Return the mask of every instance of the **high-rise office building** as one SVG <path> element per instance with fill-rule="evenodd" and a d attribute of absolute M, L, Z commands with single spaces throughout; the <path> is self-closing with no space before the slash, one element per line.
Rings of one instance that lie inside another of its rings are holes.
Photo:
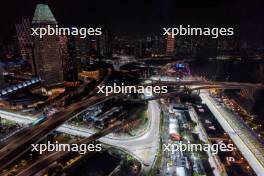
<path fill-rule="evenodd" d="M 62 58 L 63 71 L 65 75 L 65 72 L 67 72 L 67 63 L 69 59 L 68 46 L 68 39 L 66 35 L 62 36 L 60 36 L 59 39 L 60 50 L 61 54 L 60 54 Z"/>
<path fill-rule="evenodd" d="M 38 74 L 41 78 L 44 86 L 54 86 L 63 83 L 63 77 L 62 58 L 60 50 L 59 40 L 59 36 L 53 35 L 46 35 L 41 38 L 38 36 L 34 36 L 34 53 L 35 59 L 37 76 Z M 35 28 L 41 27 L 42 28 L 46 28 L 49 24 L 51 28 L 54 27 L 54 29 L 56 24 L 57 26 L 57 22 L 52 13 L 48 5 L 40 4 L 38 4 L 36 8 L 32 22 L 32 26 Z"/>
<path fill-rule="evenodd" d="M 134 43 L 134 54 L 136 59 L 141 58 L 142 58 L 142 54 L 143 56 L 142 51 L 142 47 L 143 43 L 142 40 L 136 40 Z"/>
<path fill-rule="evenodd" d="M 175 41 L 171 34 L 169 35 L 167 35 L 167 39 L 166 54 L 168 56 L 172 56 L 174 53 L 175 48 L 174 44 L 175 46 Z"/>
<path fill-rule="evenodd" d="M 36 74 L 35 65 L 33 59 L 33 42 L 30 29 L 30 20 L 25 18 L 23 18 L 21 24 L 17 24 L 15 25 L 16 29 L 18 42 L 22 57 L 25 60 L 31 65 L 31 69 L 32 75 L 34 75 Z"/>
<path fill-rule="evenodd" d="M 18 39 L 19 43 L 19 44 L 23 45 L 32 44 L 33 41 L 32 40 L 30 28 L 30 20 L 27 18 L 22 18 L 22 22 L 21 24 L 17 24 L 15 25 Z"/>
<path fill-rule="evenodd" d="M 153 39 L 152 50 L 152 54 L 159 56 L 163 55 L 165 54 L 166 46 L 166 42 L 164 38 L 162 37 L 154 36 Z"/>
<path fill-rule="evenodd" d="M 80 56 L 80 62 L 85 65 L 88 61 L 89 46 L 90 42 L 89 43 L 90 37 L 83 38 L 77 37 L 73 38 L 75 39 L 75 41 L 78 45 L 78 53 L 79 51 L 78 55 Z"/>
<path fill-rule="evenodd" d="M 68 60 L 65 63 L 65 69 L 66 67 L 65 74 L 65 79 L 69 81 L 74 81 L 78 80 L 78 73 L 80 72 L 81 68 L 81 62 L 80 49 L 78 40 L 75 40 L 79 37 L 73 36 L 68 36 L 67 39 Z"/>
<path fill-rule="evenodd" d="M 2 67 L 1 66 L 0 64 L 0 88 L 3 88 L 5 85 L 4 77 L 3 73 L 4 71 Z"/>
<path fill-rule="evenodd" d="M 81 60 L 82 56 L 85 57 L 85 52 L 83 47 L 85 40 L 77 36 L 68 36 L 64 35 L 66 36 L 60 36 L 60 49 L 62 57 L 63 65 L 64 80 L 67 81 L 76 81 L 78 78 L 78 74 L 81 70 Z"/>
<path fill-rule="evenodd" d="M 111 54 L 111 49 L 110 38 L 109 31 L 107 30 L 103 30 L 102 33 L 103 34 L 99 36 L 99 52 L 100 56 L 102 56 L 109 57 Z"/>

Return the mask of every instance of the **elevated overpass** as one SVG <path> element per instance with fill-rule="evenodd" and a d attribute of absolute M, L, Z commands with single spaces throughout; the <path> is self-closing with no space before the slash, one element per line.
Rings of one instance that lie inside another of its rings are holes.
<path fill-rule="evenodd" d="M 197 87 L 201 86 L 201 88 L 205 86 L 213 86 L 220 87 L 224 88 L 227 87 L 247 88 L 264 89 L 264 85 L 262 84 L 247 83 L 231 82 L 226 82 L 208 81 L 202 81 L 197 80 L 193 81 L 159 81 L 152 83 L 140 84 L 143 86 L 166 86 L 170 87 L 177 86 L 193 86 Z M 210 87 L 208 87 L 209 90 Z"/>
<path fill-rule="evenodd" d="M 55 151 L 43 156 L 42 156 L 35 162 L 24 170 L 23 170 L 17 175 L 22 176 L 29 176 L 33 175 L 46 168 L 51 164 L 55 162 L 61 161 L 72 154 L 77 154 L 76 152 L 70 151 Z M 116 122 L 115 124 L 108 128 L 104 129 L 101 131 L 81 140 L 72 142 L 74 144 L 88 144 L 112 132 L 118 129 L 122 128 L 122 127 L 130 122 L 130 120 L 128 120 L 124 122 Z"/>
<path fill-rule="evenodd" d="M 0 90 L 0 98 L 4 98 L 10 95 L 21 92 L 22 91 L 31 87 L 40 85 L 41 83 L 41 78 L 37 77 L 35 77 L 30 80 L 24 81 L 24 82 L 9 86 L 5 88 L 1 89 Z"/>
<path fill-rule="evenodd" d="M 159 116 L 160 112 L 158 105 L 156 102 L 151 101 L 149 105 L 149 109 L 148 113 L 149 113 L 150 122 L 151 122 L 148 130 L 143 134 L 139 136 L 126 138 L 124 139 L 121 137 L 115 137 L 111 135 L 109 135 L 105 136 L 98 140 L 104 143 L 112 145 L 125 150 L 130 153 L 142 162 L 150 163 L 154 161 L 155 156 L 155 152 L 157 151 L 159 144 L 159 131 L 156 129 L 159 129 L 159 124 L 160 120 Z M 56 130 L 73 135 L 80 136 L 88 138 L 95 133 L 94 132 L 93 130 L 92 130 L 76 127 L 64 124 Z M 25 121 L 24 123 L 30 123 L 28 117 L 24 117 Z M 22 121 L 21 117 L 18 115 L 14 114 L 20 122 Z M 53 157 L 51 156 L 50 156 L 49 160 Z"/>
<path fill-rule="evenodd" d="M 6 167 L 30 148 L 30 145 L 38 142 L 45 138 L 48 134 L 57 128 L 65 122 L 73 118 L 84 111 L 89 107 L 99 104 L 114 98 L 119 98 L 124 96 L 121 94 L 117 94 L 115 95 L 111 95 L 107 97 L 100 95 L 94 96 L 88 99 L 83 100 L 79 102 L 69 106 L 68 108 L 61 111 L 55 114 L 51 117 L 41 124 L 33 128 L 29 128 L 25 133 L 18 137 L 13 139 L 9 144 L 3 147 L 0 151 L 0 171 Z M 239 88 L 246 87 L 263 88 L 263 85 L 257 85 L 249 83 L 240 83 L 218 82 L 192 81 L 180 81 L 178 82 L 162 82 L 158 83 L 144 84 L 144 86 L 152 86 L 156 85 L 165 86 L 175 86 L 179 87 L 183 86 L 183 87 L 188 85 L 193 87 L 194 86 L 198 86 L 192 89 L 204 89 L 218 86 L 222 88 Z M 153 97 L 153 99 L 157 99 L 162 98 L 168 96 L 174 96 L 182 92 L 177 90 L 176 92 L 172 92 L 165 95 Z M 147 101 L 152 100 L 151 98 Z M 131 142 L 134 143 L 134 141 Z"/>
<path fill-rule="evenodd" d="M 8 143 L 8 145 L 4 146 L 0 151 L 0 171 L 2 170 L 16 159 L 27 151 L 30 147 L 30 145 L 38 142 L 45 138 L 46 136 L 65 122 L 73 118 L 84 111 L 88 108 L 104 102 L 119 96 L 121 95 L 114 95 L 106 97 L 101 95 L 98 95 L 85 100 L 81 101 L 70 106 L 66 109 L 55 114 L 39 125 L 34 127 L 31 127 L 27 130 L 24 133 Z"/>

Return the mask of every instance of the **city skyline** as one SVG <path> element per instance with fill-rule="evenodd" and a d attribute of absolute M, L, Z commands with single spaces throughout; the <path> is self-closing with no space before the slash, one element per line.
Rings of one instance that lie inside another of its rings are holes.
<path fill-rule="evenodd" d="M 0 10 L 0 14 L 13 10 L 8 16 L 0 16 L 0 20 L 4 27 L 0 29 L 0 175 L 7 176 L 12 175 L 25 176 L 38 175 L 49 176 L 70 175 L 93 176 L 259 176 L 264 175 L 264 101 L 264 64 L 263 15 L 259 0 L 252 2 L 210 0 L 192 1 L 155 0 L 151 1 L 82 1 L 66 2 L 61 0 L 17 1 L 10 0 Z"/>
<path fill-rule="evenodd" d="M 3 13 L 1 21 L 3 21 L 6 25 L 1 28 L 1 34 L 5 33 L 5 35 L 0 36 L 3 39 L 15 34 L 15 32 L 13 24 L 19 22 L 21 17 L 32 19 L 35 6 L 39 2 L 49 5 L 51 9 L 55 14 L 60 26 L 69 27 L 76 26 L 81 27 L 85 27 L 89 26 L 94 27 L 101 27 L 106 28 L 112 31 L 116 34 L 120 35 L 139 37 L 146 36 L 152 34 L 161 35 L 163 27 L 171 27 L 182 24 L 187 25 L 214 27 L 214 26 L 235 27 L 237 37 L 242 39 L 259 41 L 257 36 L 262 35 L 263 25 L 256 20 L 264 17 L 259 11 L 258 0 L 249 2 L 243 1 L 232 1 L 225 2 L 217 1 L 213 3 L 208 1 L 202 1 L 198 3 L 163 1 L 157 1 L 151 2 L 129 2 L 126 4 L 117 1 L 109 3 L 104 1 L 92 2 L 86 1 L 88 2 L 81 1 L 75 5 L 68 2 L 52 1 L 33 1 L 29 3 L 16 2 L 18 6 L 12 6 L 13 2 L 6 2 L 1 13 Z M 5 9 L 12 9 L 14 10 L 11 15 L 6 16 L 3 14 L 8 14 Z M 199 9 L 194 7 L 198 5 Z M 19 9 L 15 7 L 24 7 Z M 136 11 L 132 9 L 138 9 Z"/>

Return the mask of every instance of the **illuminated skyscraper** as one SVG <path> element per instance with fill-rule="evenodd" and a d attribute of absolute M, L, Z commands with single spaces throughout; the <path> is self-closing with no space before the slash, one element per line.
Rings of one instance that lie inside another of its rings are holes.
<path fill-rule="evenodd" d="M 59 37 L 60 50 L 62 58 L 63 72 L 66 72 L 67 70 L 67 63 L 69 59 L 68 46 L 67 47 L 68 43 L 68 39 L 66 35 L 62 36 Z"/>
<path fill-rule="evenodd" d="M 36 73 L 35 67 L 33 59 L 33 42 L 30 29 L 30 23 L 29 19 L 25 19 L 23 18 L 21 24 L 17 24 L 15 25 L 17 34 L 18 42 L 22 57 L 24 59 L 31 65 L 31 70 L 33 75 L 37 74 Z"/>
<path fill-rule="evenodd" d="M 67 38 L 67 42 L 68 58 L 69 59 L 65 60 L 64 65 L 65 70 L 64 75 L 65 80 L 72 81 L 76 81 L 78 78 L 78 73 L 80 72 L 81 68 L 81 62 L 80 49 L 78 39 L 80 37 L 72 36 L 68 36 Z"/>
<path fill-rule="evenodd" d="M 175 41 L 171 34 L 167 36 L 167 40 L 166 53 L 167 56 L 172 56 L 174 53 L 175 47 L 174 49 Z"/>
<path fill-rule="evenodd" d="M 23 18 L 21 24 L 17 24 L 15 25 L 18 39 L 20 45 L 27 45 L 32 44 L 33 41 L 32 40 L 30 28 L 30 23 L 29 19 L 25 18 Z"/>
<path fill-rule="evenodd" d="M 107 30 L 103 30 L 102 35 L 99 36 L 99 52 L 100 56 L 105 56 L 107 57 L 108 55 L 108 58 L 111 54 L 111 50 L 110 41 L 109 31 Z"/>
<path fill-rule="evenodd" d="M 53 35 L 46 35 L 41 38 L 38 37 L 40 36 L 34 36 L 34 51 L 37 75 L 41 77 L 43 84 L 48 87 L 57 85 L 63 83 L 63 77 L 62 58 L 60 50 L 59 40 L 59 36 Z M 38 4 L 36 8 L 32 22 L 33 27 L 36 28 L 46 28 L 49 24 L 51 28 L 55 28 L 55 25 L 57 25 L 57 22 L 48 6 L 43 4 Z"/>
<path fill-rule="evenodd" d="M 143 43 L 142 40 L 136 40 L 134 43 L 134 54 L 136 59 L 141 58 L 142 58 L 142 54 L 143 56 L 142 51 L 142 47 Z"/>
<path fill-rule="evenodd" d="M 89 61 L 88 60 L 89 55 L 88 55 L 90 47 L 90 37 L 83 38 L 77 37 L 75 37 L 75 41 L 78 45 L 78 52 L 79 52 L 78 54 L 80 58 L 80 62 L 83 64 L 85 64 Z"/>
<path fill-rule="evenodd" d="M 1 66 L 0 64 L 0 88 L 4 87 L 5 85 L 4 77 L 3 72 L 4 72 L 2 67 Z"/>

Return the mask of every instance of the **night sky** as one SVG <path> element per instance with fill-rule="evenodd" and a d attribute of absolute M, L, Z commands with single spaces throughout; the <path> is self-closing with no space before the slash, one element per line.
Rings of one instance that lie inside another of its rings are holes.
<path fill-rule="evenodd" d="M 246 1 L 240 0 L 156 0 L 71 0 L 51 0 L 47 1 L 25 0 L 9 0 L 2 2 L 0 8 L 0 18 L 1 23 L 0 34 L 0 40 L 5 39 L 15 33 L 15 29 L 14 24 L 20 22 L 22 17 L 27 17 L 31 20 L 37 3 L 44 3 L 49 5 L 60 26 L 98 27 L 105 27 L 116 34 L 131 36 L 142 36 L 154 33 L 158 34 L 162 34 L 162 27 L 172 27 L 181 24 L 190 24 L 194 27 L 204 26 L 209 27 L 234 27 L 236 32 L 241 38 L 252 39 L 260 39 L 264 38 L 264 20 L 263 5 L 261 5 L 261 0 L 250 0 Z"/>

